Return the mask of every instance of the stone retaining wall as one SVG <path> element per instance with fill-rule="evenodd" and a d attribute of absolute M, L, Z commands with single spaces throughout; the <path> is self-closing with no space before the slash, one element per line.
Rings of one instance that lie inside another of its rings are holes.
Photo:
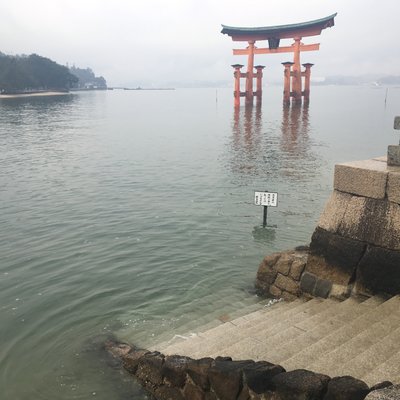
<path fill-rule="evenodd" d="M 228 357 L 206 358 L 196 360 L 178 355 L 166 356 L 160 353 L 141 350 L 127 344 L 108 341 L 105 348 L 114 356 L 121 360 L 124 368 L 133 376 L 158 400 L 314 400 L 346 400 L 391 399 L 392 397 L 380 397 L 381 389 L 385 388 L 390 395 L 400 396 L 400 389 L 389 382 L 385 382 L 370 388 L 362 381 L 348 376 L 332 378 L 328 376 L 301 369 L 288 372 L 282 367 L 265 361 L 256 362 L 251 360 L 235 361 Z"/>
<path fill-rule="evenodd" d="M 352 293 L 368 295 L 382 294 L 395 295 L 400 294 L 400 167 L 388 167 L 385 157 L 375 159 L 341 164 L 335 166 L 334 191 L 329 199 L 312 236 L 309 251 L 304 248 L 272 254 L 264 258 L 257 273 L 256 288 L 268 296 L 279 297 L 290 300 L 302 293 L 325 298 L 331 296 L 342 298 L 348 297 Z"/>
<path fill-rule="evenodd" d="M 311 240 L 309 257 L 301 280 L 303 291 L 313 293 L 318 283 L 324 283 L 329 295 L 346 296 L 353 292 L 369 295 L 383 293 L 394 295 L 400 293 L 400 167 L 388 167 L 385 157 L 335 165 L 334 190 L 322 214 Z"/>

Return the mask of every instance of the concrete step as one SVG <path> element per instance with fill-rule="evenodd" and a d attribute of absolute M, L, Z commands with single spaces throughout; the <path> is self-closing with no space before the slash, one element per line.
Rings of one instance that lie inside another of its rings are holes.
<path fill-rule="evenodd" d="M 354 307 L 359 304 L 359 300 L 349 299 L 341 303 L 337 303 L 334 307 L 329 307 L 316 315 L 299 322 L 283 331 L 280 335 L 275 337 L 285 339 L 278 342 L 273 337 L 273 342 L 268 341 L 262 352 L 264 357 L 270 361 L 278 364 L 291 357 L 307 346 L 310 346 L 328 334 L 343 326 L 343 323 L 357 315 L 354 311 Z M 289 336 L 286 332 L 294 332 Z"/>
<path fill-rule="evenodd" d="M 220 338 L 223 340 L 234 337 L 237 332 L 246 324 L 253 324 L 257 321 L 267 318 L 275 318 L 279 315 L 284 315 L 291 309 L 303 306 L 306 302 L 302 299 L 298 299 L 293 302 L 284 302 L 276 303 L 269 307 L 265 307 L 259 310 L 244 316 L 220 325 L 206 331 L 198 332 L 195 337 L 192 337 L 186 341 L 174 344 L 163 348 L 163 352 L 166 354 L 175 354 L 186 355 L 194 357 L 196 352 L 200 349 L 204 349 L 206 345 L 210 346 L 215 342 L 220 344 Z M 200 327 L 198 331 L 203 331 Z"/>
<path fill-rule="evenodd" d="M 214 329 L 221 325 L 229 325 L 229 321 L 224 323 L 224 319 L 228 319 L 236 316 L 236 320 L 250 320 L 260 314 L 264 314 L 270 312 L 272 309 L 274 304 L 279 303 L 279 301 L 268 299 L 264 299 L 253 304 L 243 307 L 243 304 L 238 303 L 236 309 L 234 305 L 230 304 L 230 309 L 234 309 L 234 312 L 229 313 L 229 316 L 221 310 L 215 315 L 219 315 L 219 318 L 210 320 L 209 316 L 204 318 L 206 322 L 203 323 L 203 319 L 197 319 L 188 324 L 183 325 L 178 328 L 164 340 L 153 345 L 148 349 L 165 352 L 167 354 L 171 354 L 170 351 L 174 352 L 175 347 L 179 348 L 180 343 L 183 347 L 189 338 L 192 340 L 202 332 Z M 172 349 L 168 350 L 169 346 Z"/>
<path fill-rule="evenodd" d="M 361 315 L 359 315 L 353 320 L 345 324 L 341 327 L 333 332 L 328 334 L 309 346 L 304 347 L 296 354 L 285 360 L 282 364 L 285 368 L 289 370 L 301 368 L 310 368 L 318 359 L 350 339 L 354 336 L 360 333 L 376 322 L 380 321 L 395 311 L 399 307 L 400 303 L 399 298 L 393 296 L 393 298 L 371 309 Z M 359 310 L 363 310 L 364 309 L 361 304 Z"/>
<path fill-rule="evenodd" d="M 304 304 L 301 308 L 292 309 L 283 315 L 278 314 L 274 320 L 269 318 L 262 321 L 255 325 L 248 325 L 244 327 L 242 331 L 244 336 L 247 335 L 251 335 L 255 336 L 255 328 L 258 333 L 260 340 L 270 337 L 282 331 L 282 329 L 313 317 L 327 309 L 335 306 L 338 302 L 328 299 L 324 301 L 320 299 L 313 299 Z"/>
<path fill-rule="evenodd" d="M 357 376 L 358 378 L 362 378 L 385 363 L 392 355 L 399 351 L 400 345 L 400 327 L 399 327 L 390 333 L 351 359 L 341 366 L 338 366 L 336 370 L 338 375 L 346 375 Z M 372 384 L 378 383 L 376 381 Z"/>
<path fill-rule="evenodd" d="M 236 344 L 231 341 L 225 341 L 223 349 L 217 348 L 210 349 L 213 356 L 219 351 L 223 354 L 232 354 L 232 357 L 238 358 L 239 354 L 243 354 L 245 348 L 251 349 L 251 353 L 247 357 L 253 356 L 258 357 L 265 355 L 266 351 L 280 345 L 297 336 L 302 332 L 294 325 L 298 322 L 300 323 L 314 318 L 329 309 L 334 308 L 337 302 L 332 300 L 322 301 L 319 298 L 317 301 L 308 303 L 309 308 L 300 310 L 296 309 L 297 313 L 287 313 L 286 318 L 282 317 L 280 322 L 272 323 L 269 321 L 267 327 L 263 321 L 256 326 L 244 327 L 238 333 Z"/>
<path fill-rule="evenodd" d="M 294 319 L 287 322 L 285 327 L 280 327 L 280 330 L 271 336 L 258 333 L 257 331 L 253 334 L 247 336 L 230 348 L 224 349 L 224 353 L 228 354 L 230 352 L 238 358 L 242 357 L 253 358 L 257 360 L 265 360 L 279 364 L 283 360 L 294 354 L 304 347 L 304 342 L 311 344 L 328 333 L 332 332 L 332 324 L 321 322 L 334 316 L 339 321 L 335 324 L 337 328 L 343 325 L 344 316 L 340 319 L 337 317 L 351 310 L 363 300 L 354 298 L 341 302 L 336 302 L 330 303 L 326 301 L 322 302 L 327 306 L 321 308 L 320 311 L 313 315 L 305 316 L 298 322 Z M 319 333 L 315 331 L 321 326 L 325 326 L 324 330 L 319 329 Z M 312 334 L 308 333 L 312 330 Z"/>
<path fill-rule="evenodd" d="M 220 326 L 199 335 L 204 341 L 196 340 L 179 350 L 189 352 L 184 354 L 196 358 L 214 356 L 228 354 L 235 359 L 239 357 L 235 350 L 240 350 L 241 356 L 243 349 L 234 345 L 251 337 L 252 343 L 259 341 L 253 337 L 256 334 L 262 335 L 267 338 L 279 332 L 292 322 L 301 320 L 315 314 L 323 309 L 324 303 L 321 299 L 313 299 L 303 303 L 292 303 L 287 306 L 285 311 L 276 309 L 274 313 L 270 313 L 251 320 L 248 324 L 235 325 L 235 321 L 225 326 Z M 335 301 L 327 300 L 324 304 L 335 304 Z"/>
<path fill-rule="evenodd" d="M 294 326 L 298 327 L 304 331 L 292 340 L 286 342 L 284 346 L 280 346 L 279 351 L 274 354 L 270 354 L 271 359 L 276 363 L 285 363 L 285 365 L 291 365 L 289 359 L 299 352 L 299 349 L 307 348 L 333 332 L 343 327 L 343 325 L 367 312 L 372 308 L 383 302 L 372 298 L 365 301 L 355 298 L 350 298 L 340 303 L 333 309 L 329 309 L 324 313 L 318 314 L 314 320 L 307 320 Z M 321 318 L 315 319 L 318 317 L 325 317 L 325 320 Z"/>
<path fill-rule="evenodd" d="M 398 351 L 389 358 L 383 363 L 368 373 L 361 377 L 370 386 L 385 380 L 389 380 L 396 384 L 400 384 L 400 351 Z M 400 348 L 400 342 L 399 345 Z"/>
<path fill-rule="evenodd" d="M 363 380 L 372 385 L 384 380 L 390 380 L 400 383 L 400 297 L 396 296 L 386 301 L 382 298 L 374 297 L 367 299 L 354 297 L 341 302 L 330 300 L 314 299 L 307 301 L 300 299 L 293 302 L 282 302 L 269 307 L 263 307 L 202 332 L 202 328 L 197 328 L 195 336 L 179 343 L 167 344 L 161 349 L 166 354 L 175 354 L 186 355 L 196 358 L 204 357 L 229 356 L 235 359 L 253 359 L 257 361 L 264 360 L 280 364 L 288 370 L 303 368 L 333 376 L 350 375 Z M 155 346 L 154 350 L 160 350 L 160 346 Z"/>
<path fill-rule="evenodd" d="M 207 325 L 210 327 L 220 324 L 224 321 L 234 318 L 244 313 L 249 313 L 259 308 L 263 308 L 264 304 L 270 301 L 248 293 L 244 290 L 237 290 L 234 300 L 233 302 L 231 288 L 205 296 L 201 296 L 195 300 L 191 299 L 190 302 L 181 304 L 174 312 L 170 319 L 166 319 L 161 315 L 155 318 L 128 314 L 122 317 L 123 327 L 115 333 L 121 341 L 127 341 L 141 347 L 150 349 L 158 344 L 172 339 L 175 333 L 182 334 L 196 332 L 199 326 L 203 326 Z"/>
<path fill-rule="evenodd" d="M 377 322 L 372 324 L 366 329 L 362 331 L 331 351 L 326 353 L 315 362 L 309 366 L 310 369 L 324 374 L 328 374 L 332 376 L 336 376 L 340 375 L 338 367 L 342 366 L 367 349 L 374 345 L 376 341 L 388 335 L 399 326 L 400 320 L 400 316 L 396 315 L 389 316 Z M 362 374 L 356 369 L 354 372 L 354 377 L 359 378 Z"/>

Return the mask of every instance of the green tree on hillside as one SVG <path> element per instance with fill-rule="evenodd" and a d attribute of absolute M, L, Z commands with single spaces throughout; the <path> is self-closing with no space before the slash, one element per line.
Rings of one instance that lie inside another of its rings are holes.
<path fill-rule="evenodd" d="M 78 82 L 75 87 L 82 89 L 107 89 L 107 85 L 106 81 L 103 76 L 96 77 L 93 71 L 89 68 L 84 69 L 73 66 L 70 68 L 70 72 L 78 78 Z"/>
<path fill-rule="evenodd" d="M 77 83 L 78 78 L 69 72 L 68 68 L 57 63 L 47 58 L 34 54 L 27 56 L 10 56 L 0 53 L 0 92 L 13 92 L 43 90 L 65 90 L 70 88 Z"/>

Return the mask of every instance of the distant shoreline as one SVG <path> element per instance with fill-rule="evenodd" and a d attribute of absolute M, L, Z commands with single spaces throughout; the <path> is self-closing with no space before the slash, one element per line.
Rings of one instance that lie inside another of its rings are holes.
<path fill-rule="evenodd" d="M 123 87 L 110 87 L 107 89 L 112 90 L 116 90 L 135 91 L 147 91 L 151 90 L 155 91 L 174 90 L 176 89 L 174 88 L 145 88 L 139 87 L 135 88 Z"/>
<path fill-rule="evenodd" d="M 7 98 L 11 98 L 30 97 L 49 96 L 55 96 L 68 95 L 72 93 L 68 92 L 61 92 L 53 91 L 50 91 L 46 92 L 35 92 L 29 93 L 7 94 L 0 94 L 0 99 Z"/>

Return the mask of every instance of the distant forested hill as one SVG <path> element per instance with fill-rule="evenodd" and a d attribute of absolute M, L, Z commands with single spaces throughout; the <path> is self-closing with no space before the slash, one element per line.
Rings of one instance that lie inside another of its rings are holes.
<path fill-rule="evenodd" d="M 107 89 L 107 85 L 106 81 L 103 76 L 96 77 L 93 71 L 89 68 L 83 69 L 74 66 L 70 68 L 70 72 L 74 75 L 79 79 L 77 83 L 74 87 L 81 89 Z"/>
<path fill-rule="evenodd" d="M 77 84 L 78 78 L 71 73 L 67 67 L 58 64 L 50 59 L 34 54 L 27 56 L 23 55 L 19 56 L 11 56 L 0 53 L 0 93 L 8 92 L 9 93 L 14 93 L 26 91 L 45 90 L 66 90 Z"/>

